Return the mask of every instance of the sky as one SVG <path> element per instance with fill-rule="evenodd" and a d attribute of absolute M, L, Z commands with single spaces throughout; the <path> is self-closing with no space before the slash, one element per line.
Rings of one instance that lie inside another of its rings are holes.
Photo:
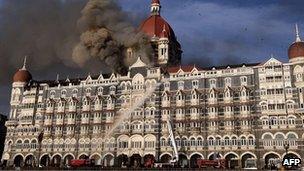
<path fill-rule="evenodd" d="M 213 66 L 246 63 L 265 62 L 271 55 L 284 62 L 288 62 L 287 50 L 291 43 L 295 41 L 294 24 L 298 23 L 300 30 L 300 35 L 304 37 L 304 14 L 303 10 L 304 0 L 269 0 L 265 1 L 257 0 L 161 0 L 162 9 L 161 14 L 174 30 L 178 40 L 182 46 L 183 53 L 182 64 L 194 64 L 202 66 Z M 97 63 L 81 68 L 73 66 L 68 59 L 71 57 L 68 50 L 70 46 L 69 42 L 79 36 L 76 27 L 80 12 L 86 2 L 85 0 L 26 0 L 0 0 L 0 113 L 9 114 L 9 102 L 12 78 L 14 73 L 22 64 L 22 58 L 27 52 L 20 47 L 25 47 L 31 49 L 32 57 L 28 61 L 29 68 L 34 78 L 40 80 L 55 79 L 58 72 L 64 77 L 71 77 L 86 76 L 89 72 L 98 73 L 103 69 Z M 136 25 L 149 15 L 150 0 L 116 0 L 122 9 L 130 14 L 129 16 Z M 48 48 L 51 44 L 54 49 L 63 46 L 67 48 L 59 53 L 49 52 Z M 33 40 L 37 39 L 47 43 L 38 43 L 34 48 L 28 45 Z M 61 32 L 53 42 L 47 36 L 57 33 Z M 42 55 L 46 58 L 38 58 L 34 56 Z M 61 42 L 61 37 L 66 38 Z M 23 41 L 27 39 L 31 41 Z M 52 58 L 52 56 L 60 56 Z"/>

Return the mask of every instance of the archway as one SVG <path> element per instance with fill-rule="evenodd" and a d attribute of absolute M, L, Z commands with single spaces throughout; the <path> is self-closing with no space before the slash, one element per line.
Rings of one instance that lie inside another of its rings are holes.
<path fill-rule="evenodd" d="M 61 161 L 61 156 L 58 154 L 56 155 L 52 158 L 52 165 L 56 167 L 60 167 Z"/>
<path fill-rule="evenodd" d="M 277 154 L 273 153 L 269 153 L 271 154 L 267 154 L 265 157 L 265 167 L 269 169 L 276 169 L 278 168 L 278 164 L 282 161 L 280 161 L 280 158 Z"/>
<path fill-rule="evenodd" d="M 284 161 L 287 157 L 287 159 L 293 159 L 298 158 L 300 157 L 293 153 L 287 153 L 288 154 L 285 154 L 283 159 Z M 287 169 L 294 170 L 296 170 L 300 167 L 298 166 L 291 166 Z"/>
<path fill-rule="evenodd" d="M 209 157 L 209 160 L 214 160 L 222 158 L 221 157 L 221 155 L 217 152 L 212 153 Z"/>
<path fill-rule="evenodd" d="M 24 163 L 26 167 L 34 167 L 36 163 L 35 158 L 31 153 L 30 155 L 26 156 L 25 161 L 25 163 Z"/>
<path fill-rule="evenodd" d="M 229 154 L 225 156 L 226 162 L 227 160 L 228 168 L 233 169 L 237 168 L 238 166 L 238 156 L 232 153 L 229 153 Z"/>
<path fill-rule="evenodd" d="M 107 154 L 104 158 L 104 166 L 107 167 L 112 167 L 114 164 L 114 159 L 113 155 L 108 154 L 108 156 Z"/>
<path fill-rule="evenodd" d="M 89 156 L 85 154 L 83 154 L 79 156 L 79 159 L 89 159 Z"/>
<path fill-rule="evenodd" d="M 69 154 L 65 156 L 64 159 L 64 165 L 69 165 L 71 160 L 75 159 L 73 158 L 75 157 L 70 154 Z"/>
<path fill-rule="evenodd" d="M 101 166 L 102 164 L 102 160 L 101 156 L 97 154 L 93 154 L 91 157 L 92 160 L 93 158 L 95 165 L 96 166 Z"/>
<path fill-rule="evenodd" d="M 42 156 L 40 160 L 40 165 L 45 167 L 49 166 L 51 160 L 49 156 L 49 155 L 46 154 Z"/>
<path fill-rule="evenodd" d="M 130 158 L 130 166 L 133 167 L 137 168 L 141 166 L 141 161 L 142 157 L 138 154 L 133 154 Z"/>
<path fill-rule="evenodd" d="M 128 162 L 129 159 L 127 155 L 123 154 L 119 155 L 116 159 L 116 166 L 119 167 L 125 167 L 129 165 L 129 160 Z"/>
<path fill-rule="evenodd" d="M 14 164 L 16 167 L 20 167 L 23 166 L 23 156 L 22 155 L 18 155 L 16 156 L 15 156 L 14 160 Z"/>
<path fill-rule="evenodd" d="M 255 168 L 256 166 L 256 159 L 252 154 L 248 153 L 246 154 L 244 154 L 241 159 L 242 168 Z"/>
<path fill-rule="evenodd" d="M 165 154 L 163 155 L 162 155 L 160 159 L 161 163 L 169 163 L 172 158 L 169 154 Z"/>
<path fill-rule="evenodd" d="M 148 154 L 144 156 L 144 166 L 147 168 L 152 168 L 155 162 L 155 158 L 152 154 Z"/>
<path fill-rule="evenodd" d="M 197 161 L 198 159 L 202 159 L 202 156 L 198 154 L 195 154 L 191 156 L 190 161 L 190 167 L 193 168 L 198 168 Z"/>
<path fill-rule="evenodd" d="M 188 159 L 186 155 L 184 154 L 179 154 L 179 159 L 178 163 L 180 167 L 184 168 L 188 167 Z"/>

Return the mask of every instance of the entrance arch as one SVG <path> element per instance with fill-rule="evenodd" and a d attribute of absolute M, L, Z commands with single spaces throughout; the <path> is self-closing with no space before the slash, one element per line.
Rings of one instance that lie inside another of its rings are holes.
<path fill-rule="evenodd" d="M 53 156 L 52 161 L 52 165 L 56 167 L 60 167 L 61 161 L 61 157 L 62 159 L 61 155 L 57 154 Z"/>
<path fill-rule="evenodd" d="M 14 160 L 14 164 L 16 167 L 20 167 L 23 166 L 23 160 L 24 160 L 23 156 L 19 154 L 20 155 L 15 156 Z"/>
<path fill-rule="evenodd" d="M 140 167 L 142 163 L 141 164 L 142 157 L 138 154 L 133 154 L 130 158 L 130 166 L 132 167 L 136 167 L 134 168 L 139 167 Z"/>
<path fill-rule="evenodd" d="M 210 154 L 209 155 L 208 159 L 211 160 L 220 159 L 221 158 L 221 154 L 219 153 L 215 152 Z"/>
<path fill-rule="evenodd" d="M 162 155 L 160 159 L 161 163 L 169 163 L 172 158 L 171 155 L 167 154 L 163 154 L 165 155 Z"/>
<path fill-rule="evenodd" d="M 196 154 L 198 153 L 194 154 L 190 157 L 190 167 L 193 168 L 198 168 L 197 161 L 198 159 L 202 159 L 204 157 L 200 154 Z"/>
<path fill-rule="evenodd" d="M 71 160 L 75 159 L 73 158 L 75 157 L 71 154 L 68 154 L 64 156 L 64 162 L 63 160 L 64 164 L 65 165 L 69 165 Z"/>
<path fill-rule="evenodd" d="M 189 166 L 188 163 L 189 165 L 188 160 L 188 159 L 186 155 L 184 154 L 179 154 L 179 159 L 178 163 L 180 167 L 185 168 Z"/>
<path fill-rule="evenodd" d="M 301 158 L 300 155 L 297 154 L 292 152 L 288 152 L 288 153 L 284 155 L 283 160 L 286 158 L 289 159 L 294 158 L 292 159 L 297 158 Z M 299 166 L 290 166 L 289 169 L 294 170 L 298 170 L 299 168 Z"/>
<path fill-rule="evenodd" d="M 89 156 L 86 154 L 81 154 L 79 157 L 79 159 L 89 159 Z"/>
<path fill-rule="evenodd" d="M 114 164 L 114 156 L 111 154 L 107 154 L 106 156 L 105 154 L 104 161 L 103 162 L 105 167 L 112 167 Z"/>
<path fill-rule="evenodd" d="M 51 160 L 49 155 L 47 154 L 46 154 L 42 156 L 40 160 L 40 165 L 45 167 L 49 166 Z"/>
<path fill-rule="evenodd" d="M 129 160 L 128 162 L 129 159 L 127 155 L 123 154 L 122 154 L 118 156 L 117 155 L 116 162 L 116 166 L 119 167 L 128 166 L 129 164 Z"/>
<path fill-rule="evenodd" d="M 102 159 L 101 155 L 100 155 L 96 153 L 92 155 L 91 155 L 90 159 L 93 159 L 95 164 L 95 166 L 101 166 L 102 164 Z"/>
<path fill-rule="evenodd" d="M 265 159 L 265 167 L 269 169 L 277 169 L 278 165 L 277 167 L 278 162 L 280 162 L 280 156 L 278 154 L 274 153 L 270 153 L 266 155 L 264 159 Z"/>
<path fill-rule="evenodd" d="M 155 162 L 155 158 L 154 155 L 150 154 L 148 154 L 144 156 L 144 166 L 147 168 L 152 168 Z"/>
<path fill-rule="evenodd" d="M 238 158 L 239 158 L 236 154 L 232 153 L 228 153 L 225 157 L 226 160 L 228 164 L 228 168 L 233 169 L 235 169 L 238 165 L 238 160 L 239 162 Z"/>
<path fill-rule="evenodd" d="M 248 153 L 246 153 L 245 155 L 244 153 L 241 157 L 241 160 L 242 168 L 256 167 L 256 161 L 253 160 L 257 158 L 252 154 Z"/>
<path fill-rule="evenodd" d="M 28 167 L 34 167 L 36 163 L 36 161 L 34 155 L 30 154 L 25 157 L 25 161 L 24 165 Z"/>

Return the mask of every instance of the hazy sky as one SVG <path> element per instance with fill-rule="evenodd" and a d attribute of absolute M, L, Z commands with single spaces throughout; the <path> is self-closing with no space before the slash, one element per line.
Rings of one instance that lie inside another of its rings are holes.
<path fill-rule="evenodd" d="M 287 52 L 288 47 L 295 39 L 294 28 L 294 24 L 298 23 L 300 30 L 300 34 L 304 36 L 304 14 L 303 10 L 304 4 L 303 0 L 226 0 L 161 0 L 162 10 L 161 15 L 167 20 L 174 30 L 184 52 L 182 58 L 184 64 L 197 63 L 203 66 L 222 65 L 241 63 L 251 63 L 262 62 L 268 59 L 271 54 L 280 60 L 284 61 L 288 61 Z M 19 68 L 22 63 L 23 53 L 17 55 L 21 56 L 16 59 L 10 57 L 16 55 L 11 52 L 1 53 L 1 46 L 5 46 L 7 42 L 15 41 L 22 45 L 17 36 L 14 40 L 7 39 L 5 35 L 11 28 L 5 24 L 16 27 L 16 34 L 20 37 L 27 35 L 31 27 L 23 29 L 22 24 L 18 25 L 20 21 L 26 21 L 27 15 L 35 14 L 35 11 L 39 11 L 39 15 L 45 16 L 61 11 L 59 16 L 70 17 L 68 22 L 72 25 L 77 22 L 78 14 L 80 15 L 80 10 L 85 3 L 84 0 L 7 0 L 0 0 L 0 72 L 5 73 L 8 78 L 0 74 L 0 113 L 8 113 L 9 109 L 8 105 L 11 80 L 15 71 Z M 76 77 L 75 73 L 86 75 L 89 69 L 75 68 L 67 66 L 66 61 L 56 60 L 56 67 L 45 65 L 47 67 L 38 67 L 36 63 L 43 62 L 32 58 L 28 63 L 35 67 L 29 68 L 35 79 L 55 79 L 57 72 L 65 76 Z M 117 0 L 123 10 L 131 12 L 135 23 L 139 24 L 141 20 L 149 15 L 149 10 L 150 0 Z M 46 20 L 42 22 L 40 17 L 35 22 L 45 24 Z M 6 64 L 7 61 L 13 59 L 15 63 Z M 46 4 L 55 4 L 55 2 L 60 2 L 50 7 Z M 76 8 L 71 8 L 72 4 Z M 19 10 L 24 11 L 19 14 Z M 12 19 L 18 19 L 13 22 Z M 58 19 L 53 17 L 52 20 Z M 66 31 L 66 35 L 70 33 Z M 69 58 L 68 54 L 65 58 Z"/>

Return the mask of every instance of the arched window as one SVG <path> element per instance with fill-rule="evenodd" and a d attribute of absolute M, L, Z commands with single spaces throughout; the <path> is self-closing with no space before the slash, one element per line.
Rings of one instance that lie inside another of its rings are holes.
<path fill-rule="evenodd" d="M 245 137 L 241 137 L 241 146 L 246 146 L 246 138 Z"/>
<path fill-rule="evenodd" d="M 61 93 L 61 97 L 64 98 L 66 97 L 67 91 L 66 90 L 62 90 Z"/>
<path fill-rule="evenodd" d="M 211 136 L 208 140 L 208 145 L 210 146 L 214 146 L 214 138 L 212 137 Z"/>
<path fill-rule="evenodd" d="M 216 137 L 216 144 L 214 145 L 218 146 L 221 146 L 221 138 L 220 137 Z"/>
<path fill-rule="evenodd" d="M 284 135 L 282 134 L 277 134 L 275 137 L 275 145 L 278 146 L 283 147 L 284 143 Z"/>
<path fill-rule="evenodd" d="M 177 146 L 181 146 L 181 143 L 180 138 L 176 138 L 176 144 Z"/>
<path fill-rule="evenodd" d="M 227 77 L 229 78 L 225 78 L 225 86 L 231 86 L 231 78 Z"/>
<path fill-rule="evenodd" d="M 99 87 L 97 90 L 97 94 L 99 95 L 103 95 L 103 87 Z"/>
<path fill-rule="evenodd" d="M 225 137 L 224 141 L 224 145 L 227 146 L 231 145 L 230 144 L 230 142 L 229 137 Z"/>
<path fill-rule="evenodd" d="M 77 97 L 78 93 L 78 90 L 76 89 L 75 88 L 72 92 L 72 96 L 75 97 Z"/>
<path fill-rule="evenodd" d="M 251 146 L 255 145 L 254 138 L 251 136 L 249 136 L 248 141 L 248 145 Z"/>
<path fill-rule="evenodd" d="M 195 139 L 195 138 L 192 137 L 190 141 L 191 141 L 191 146 L 197 146 Z"/>
<path fill-rule="evenodd" d="M 178 88 L 179 90 L 183 90 L 184 88 L 184 82 L 183 81 L 179 81 L 178 84 Z"/>
<path fill-rule="evenodd" d="M 31 147 L 32 149 L 36 149 L 37 145 L 37 139 L 36 141 L 35 139 L 31 141 Z"/>
<path fill-rule="evenodd" d="M 203 146 L 203 139 L 200 137 L 198 137 L 197 140 L 197 145 L 199 146 Z"/>
<path fill-rule="evenodd" d="M 188 146 L 188 142 L 186 138 L 184 136 L 182 139 L 182 146 Z"/>

